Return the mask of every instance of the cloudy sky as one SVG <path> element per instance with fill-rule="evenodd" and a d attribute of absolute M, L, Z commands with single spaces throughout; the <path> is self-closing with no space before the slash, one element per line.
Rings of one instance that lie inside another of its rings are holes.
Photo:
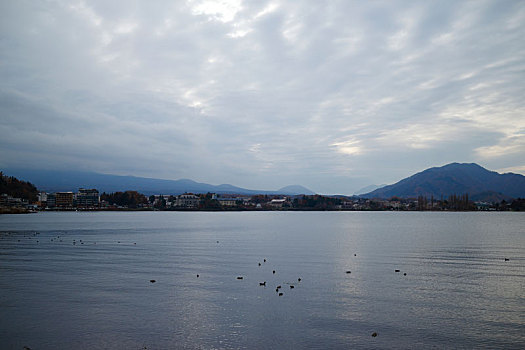
<path fill-rule="evenodd" d="M 0 0 L 0 169 L 19 168 L 70 169 L 171 179 L 187 178 L 213 184 L 227 183 L 255 189 L 276 189 L 289 184 L 300 184 L 320 193 L 351 194 L 366 185 L 392 183 L 423 169 L 453 162 L 475 162 L 494 171 L 525 173 L 525 1 L 245 1 L 239 0 L 217 1 L 68 1 Z"/>

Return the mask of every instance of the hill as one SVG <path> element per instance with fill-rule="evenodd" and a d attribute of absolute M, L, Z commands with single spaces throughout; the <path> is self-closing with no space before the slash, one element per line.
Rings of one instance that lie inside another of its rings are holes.
<path fill-rule="evenodd" d="M 468 193 L 471 198 L 484 201 L 490 201 L 513 198 L 525 197 L 525 176 L 512 173 L 500 174 L 496 172 L 488 170 L 474 163 L 453 163 L 440 167 L 430 168 L 421 172 L 404 179 L 394 184 L 383 187 L 363 195 L 366 198 L 390 198 L 394 196 L 405 198 L 414 198 L 420 196 L 439 198 L 443 195 L 444 199 L 453 194 L 461 194 Z"/>
<path fill-rule="evenodd" d="M 284 187 L 278 191 L 254 190 L 237 187 L 229 184 L 215 185 L 196 182 L 190 179 L 170 180 L 129 176 L 125 176 L 76 171 L 33 170 L 17 169 L 9 169 L 9 174 L 32 182 L 39 190 L 48 192 L 65 191 L 75 191 L 79 188 L 95 188 L 102 192 L 111 192 L 131 190 L 137 191 L 146 195 L 157 194 L 179 194 L 187 192 L 196 193 L 239 194 L 251 195 L 256 194 L 281 194 L 285 195 L 308 194 L 313 192 L 301 186 L 295 185 Z"/>
<path fill-rule="evenodd" d="M 290 185 L 279 189 L 277 192 L 285 194 L 294 195 L 314 195 L 315 193 L 310 190 L 309 189 L 299 185 Z"/>
<path fill-rule="evenodd" d="M 38 192 L 36 187 L 32 183 L 24 181 L 19 180 L 12 176 L 7 176 L 0 172 L 0 194 L 6 194 L 12 197 L 25 199 L 31 201 L 36 201 Z"/>

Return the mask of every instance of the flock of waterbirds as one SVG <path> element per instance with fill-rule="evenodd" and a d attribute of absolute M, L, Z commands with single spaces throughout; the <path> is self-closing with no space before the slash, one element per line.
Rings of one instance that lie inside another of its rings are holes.
<path fill-rule="evenodd" d="M 25 238 L 31 240 L 38 237 L 40 234 L 40 232 L 34 231 L 26 231 L 22 232 L 12 231 L 0 231 L 0 239 L 11 236 L 17 236 L 17 242 L 21 242 Z M 77 245 L 77 243 L 81 245 L 88 244 L 96 245 L 98 243 L 95 241 L 84 241 L 81 239 L 77 240 L 73 239 L 70 241 L 73 245 Z M 67 243 L 64 237 L 57 235 L 50 239 L 49 242 L 62 243 Z M 39 239 L 36 239 L 35 242 L 37 243 L 41 243 Z M 121 244 L 121 241 L 117 241 L 116 244 Z M 137 245 L 137 243 L 133 241 L 133 245 Z M 20 238 L 20 233 L 22 235 Z"/>
<path fill-rule="evenodd" d="M 284 294 L 285 293 L 281 290 L 283 289 L 281 284 L 280 284 L 276 286 L 275 290 L 278 296 L 283 296 Z M 288 284 L 290 289 L 294 289 L 295 287 L 295 282 L 286 282 L 286 284 Z M 267 262 L 267 258 L 264 258 L 262 263 L 258 261 L 258 266 L 260 267 Z M 259 282 L 259 286 L 266 287 L 267 285 L 267 281 L 262 281 L 264 282 Z M 237 276 L 236 279 L 239 280 L 244 280 L 244 276 Z M 297 283 L 300 283 L 302 279 L 303 278 L 299 277 L 297 279 Z M 272 275 L 276 275 L 276 270 L 272 270 Z M 199 277 L 199 275 L 196 276 Z"/>

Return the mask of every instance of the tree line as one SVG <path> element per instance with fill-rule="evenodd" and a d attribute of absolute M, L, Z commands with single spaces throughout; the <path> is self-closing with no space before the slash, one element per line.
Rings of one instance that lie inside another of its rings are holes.
<path fill-rule="evenodd" d="M 35 185 L 29 182 L 19 180 L 12 176 L 7 176 L 0 172 L 0 193 L 5 193 L 12 197 L 16 198 L 20 198 L 28 200 L 29 202 L 33 202 L 37 201 L 38 195 L 38 191 Z"/>
<path fill-rule="evenodd" d="M 120 206 L 126 206 L 129 208 L 136 208 L 142 205 L 148 204 L 148 198 L 144 195 L 136 191 L 124 191 L 126 192 L 121 192 L 107 193 L 103 192 L 100 197 L 100 199 L 112 204 Z"/>

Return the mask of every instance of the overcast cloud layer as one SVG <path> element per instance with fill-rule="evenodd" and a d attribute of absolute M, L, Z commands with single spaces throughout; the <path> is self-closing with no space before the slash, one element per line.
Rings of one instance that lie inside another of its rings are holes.
<path fill-rule="evenodd" d="M 0 168 L 14 167 L 87 170 L 106 173 L 175 179 L 186 178 L 215 184 L 228 183 L 255 189 L 276 189 L 288 184 L 301 184 L 317 192 L 351 194 L 365 185 L 394 182 L 423 169 L 452 162 L 476 162 L 494 171 L 525 173 L 525 1 L 258 1 L 16 1 L 0 1 Z"/>

